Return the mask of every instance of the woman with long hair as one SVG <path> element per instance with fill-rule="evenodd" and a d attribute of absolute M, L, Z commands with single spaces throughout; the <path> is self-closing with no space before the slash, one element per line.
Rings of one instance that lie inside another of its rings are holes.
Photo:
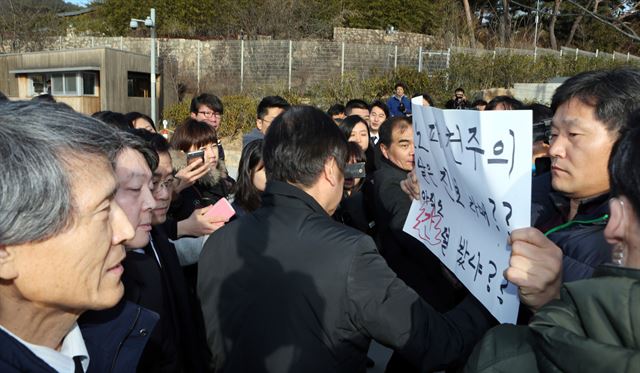
<path fill-rule="evenodd" d="M 361 117 L 357 115 L 350 115 L 343 120 L 339 127 L 349 142 L 353 142 L 359 145 L 365 154 L 366 158 L 366 162 L 365 166 L 367 173 L 372 175 L 376 168 L 375 152 L 374 149 L 375 145 L 371 141 L 370 129 L 366 121 Z"/>
<path fill-rule="evenodd" d="M 234 192 L 234 199 L 233 206 L 238 217 L 255 210 L 261 205 L 261 194 L 264 190 L 266 186 L 266 178 L 262 153 L 264 140 L 259 139 L 249 143 L 243 148 L 238 168 L 237 180 L 233 190 Z"/>
<path fill-rule="evenodd" d="M 334 215 L 334 219 L 344 224 L 357 229 L 365 233 L 372 233 L 372 225 L 370 225 L 371 220 L 367 212 L 368 211 L 365 205 L 365 196 L 362 189 L 366 184 L 365 177 L 361 178 L 345 177 L 343 188 L 343 198 Z M 347 164 L 350 165 L 366 161 L 365 154 L 359 145 L 354 142 L 348 142 L 348 157 Z"/>

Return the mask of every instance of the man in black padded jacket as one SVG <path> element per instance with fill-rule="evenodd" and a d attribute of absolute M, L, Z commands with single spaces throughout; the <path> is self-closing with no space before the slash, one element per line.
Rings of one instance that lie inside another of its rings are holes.
<path fill-rule="evenodd" d="M 447 314 L 438 313 L 395 275 L 378 252 L 372 238 L 330 219 L 341 199 L 347 153 L 346 141 L 331 119 L 317 108 L 300 106 L 292 108 L 274 121 L 265 137 L 264 160 L 268 180 L 262 207 L 216 231 L 206 243 L 199 264 L 208 270 L 198 272 L 198 291 L 202 304 L 208 341 L 216 372 L 364 372 L 367 352 L 372 339 L 394 349 L 424 371 L 443 368 L 464 357 L 493 320 L 475 299 L 469 298 Z"/>

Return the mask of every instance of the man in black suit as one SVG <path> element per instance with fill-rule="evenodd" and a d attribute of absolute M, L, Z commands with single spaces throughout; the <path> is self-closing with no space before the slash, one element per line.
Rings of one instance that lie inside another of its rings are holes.
<path fill-rule="evenodd" d="M 402 230 L 411 205 L 411 199 L 401 190 L 400 183 L 414 167 L 414 143 L 411 119 L 404 117 L 393 117 L 383 123 L 380 129 L 380 149 L 383 157 L 379 168 L 374 175 L 375 222 L 378 229 L 377 242 L 378 248 L 392 270 L 410 287 L 437 310 L 443 312 L 452 308 L 461 295 L 457 293 L 440 262 L 425 246 Z M 395 354 L 389 364 L 388 371 L 420 371 Z"/>
<path fill-rule="evenodd" d="M 160 226 L 165 220 L 173 188 L 172 167 L 168 144 L 162 136 L 141 129 L 127 135 L 127 151 L 116 159 L 116 173 L 119 183 L 116 200 L 122 204 L 132 224 L 137 227 L 135 237 L 125 243 L 128 255 L 123 262 L 124 270 L 123 280 L 126 299 L 156 312 L 160 315 L 160 321 L 152 334 L 138 365 L 138 372 L 206 372 L 207 359 L 202 322 L 196 323 L 201 317 L 191 311 L 199 308 L 189 295 L 175 249 Z M 200 326 L 199 335 L 196 324 Z"/>
<path fill-rule="evenodd" d="M 179 261 L 174 245 L 169 240 L 163 224 L 173 224 L 167 221 L 167 212 L 172 198 L 175 181 L 168 142 L 160 135 L 148 133 L 141 135 L 152 149 L 157 152 L 159 161 L 152 177 L 152 194 L 157 204 L 151 212 L 151 223 L 152 227 L 148 245 L 142 249 L 147 258 L 151 258 L 159 278 L 157 289 L 161 290 L 165 317 L 163 324 L 166 328 L 166 336 L 174 341 L 176 348 L 176 359 L 178 363 L 178 369 L 185 372 L 203 372 L 207 371 L 209 355 L 206 345 L 203 322 L 199 304 L 193 292 L 189 291 Z"/>
<path fill-rule="evenodd" d="M 439 260 L 435 257 L 418 241 L 403 231 L 403 227 L 411 205 L 411 199 L 400 189 L 400 183 L 413 168 L 414 164 L 414 150 L 413 129 L 410 120 L 404 117 L 395 117 L 382 124 L 380 131 L 380 148 L 383 157 L 380 168 L 374 175 L 375 212 L 376 226 L 378 226 L 378 247 L 391 268 L 413 289 L 437 309 L 446 310 L 453 305 L 452 289 L 448 281 L 443 277 Z"/>

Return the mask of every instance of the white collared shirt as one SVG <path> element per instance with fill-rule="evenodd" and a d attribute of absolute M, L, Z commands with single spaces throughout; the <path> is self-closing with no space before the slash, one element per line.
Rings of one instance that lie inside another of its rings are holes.
<path fill-rule="evenodd" d="M 59 372 L 75 373 L 75 365 L 73 357 L 80 356 L 83 369 L 86 373 L 90 360 L 79 326 L 76 322 L 73 327 L 65 337 L 62 344 L 60 351 L 57 351 L 48 347 L 31 344 L 21 339 L 0 325 L 1 329 L 25 346 L 35 355 L 41 359 L 55 370 Z"/>

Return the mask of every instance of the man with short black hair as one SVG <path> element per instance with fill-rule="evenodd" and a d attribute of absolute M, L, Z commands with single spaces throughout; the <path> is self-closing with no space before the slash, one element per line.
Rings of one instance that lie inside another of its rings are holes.
<path fill-rule="evenodd" d="M 234 221 L 212 234 L 201 255 L 200 264 L 208 270 L 199 272 L 198 287 L 215 371 L 244 372 L 354 372 L 365 371 L 366 355 L 371 340 L 375 339 L 394 349 L 424 371 L 446 367 L 464 356 L 486 329 L 491 318 L 472 297 L 446 315 L 438 314 L 390 270 L 369 236 L 335 221 L 331 217 L 342 198 L 345 166 L 347 161 L 347 140 L 330 118 L 317 108 L 294 106 L 276 119 L 265 136 L 263 155 L 268 184 L 262 198 L 262 207 Z"/>
<path fill-rule="evenodd" d="M 584 368 L 590 372 L 640 372 L 640 353 L 637 342 L 640 336 L 638 325 L 638 304 L 640 293 L 640 174 L 637 166 L 640 162 L 640 112 L 635 112 L 628 124 L 628 128 L 613 146 L 608 164 L 611 197 L 608 201 L 610 217 L 604 231 L 605 238 L 613 247 L 612 263 L 601 264 L 594 273 L 593 278 L 563 284 L 559 298 L 538 310 L 528 326 L 501 325 L 489 331 L 475 349 L 466 367 L 466 372 L 501 372 L 578 371 Z"/>
<path fill-rule="evenodd" d="M 207 123 L 217 131 L 219 128 L 224 110 L 223 104 L 219 97 L 215 95 L 207 93 L 203 93 L 193 98 L 190 105 L 190 113 L 191 118 Z"/>
<path fill-rule="evenodd" d="M 368 152 L 367 156 L 369 157 L 367 161 L 368 172 L 371 171 L 371 173 L 381 167 L 382 158 L 380 136 L 379 131 L 381 126 L 390 116 L 389 109 L 387 105 L 380 100 L 374 100 L 370 106 L 370 120 L 369 124 L 370 134 L 370 149 L 372 149 L 373 157 L 371 157 L 371 152 Z M 371 192 L 366 193 L 368 201 L 372 202 L 373 197 Z M 370 180 L 374 180 L 371 177 Z"/>
<path fill-rule="evenodd" d="M 371 140 L 374 145 L 377 145 L 379 141 L 379 131 L 380 127 L 385 120 L 389 117 L 389 107 L 383 102 L 379 100 L 376 100 L 371 103 L 370 108 L 370 121 L 369 125 Z"/>
<path fill-rule="evenodd" d="M 607 172 L 607 164 L 613 144 L 628 129 L 627 120 L 630 114 L 640 107 L 640 70 L 634 68 L 608 69 L 581 73 L 565 81 L 555 92 L 552 101 L 553 114 L 549 152 L 552 162 L 552 171 L 534 178 L 532 192 L 532 227 L 514 230 L 511 235 L 512 247 L 510 266 L 505 272 L 505 277 L 519 288 L 520 301 L 531 309 L 536 310 L 558 296 L 561 283 L 590 278 L 596 266 L 611 260 L 611 247 L 606 241 L 603 234 L 604 227 L 609 217 L 609 205 L 610 182 Z M 415 174 L 411 174 L 403 183 L 403 189 L 415 199 L 419 199 L 419 188 Z"/>
<path fill-rule="evenodd" d="M 368 104 L 364 101 L 359 99 L 353 99 L 348 101 L 345 107 L 345 116 L 355 115 L 359 115 L 363 119 L 369 124 L 370 120 L 370 108 Z"/>
<path fill-rule="evenodd" d="M 176 364 L 174 370 L 188 372 L 207 372 L 209 354 L 207 350 L 201 311 L 195 295 L 190 292 L 183 274 L 175 247 L 169 240 L 164 225 L 167 221 L 167 212 L 171 201 L 175 183 L 169 144 L 164 137 L 158 134 L 140 132 L 139 134 L 158 155 L 158 165 L 153 172 L 151 191 L 157 205 L 151 210 L 151 229 L 149 242 L 140 252 L 153 260 L 152 269 L 159 273 L 161 281 L 150 285 L 161 291 L 164 302 L 163 311 L 166 320 L 163 320 L 167 335 L 175 345 L 175 353 L 168 358 Z M 163 360 L 160 356 L 155 356 L 155 361 Z M 148 370 L 163 370 L 148 368 Z"/>
<path fill-rule="evenodd" d="M 565 81 L 554 93 L 551 106 L 553 114 L 549 152 L 551 159 L 551 171 L 534 179 L 532 196 L 532 227 L 513 231 L 511 237 L 513 245 L 511 265 L 505 273 L 508 280 L 518 285 L 522 302 L 535 310 L 557 296 L 562 283 L 591 277 L 596 266 L 611 260 L 611 246 L 606 242 L 603 232 L 609 217 L 610 180 L 607 171 L 607 165 L 613 144 L 628 128 L 628 116 L 640 106 L 640 70 L 632 68 L 584 72 Z"/>
<path fill-rule="evenodd" d="M 279 115 L 290 107 L 290 104 L 283 98 L 279 96 L 267 96 L 262 99 L 258 105 L 257 110 L 256 128 L 255 128 L 249 133 L 243 136 L 243 149 L 249 142 L 260 139 L 263 139 L 272 121 Z"/>
<path fill-rule="evenodd" d="M 466 109 L 470 106 L 465 95 L 465 91 L 461 86 L 455 90 L 453 98 L 446 102 L 445 107 L 447 109 Z"/>
<path fill-rule="evenodd" d="M 337 103 L 333 105 L 328 109 L 327 114 L 338 124 L 342 119 L 346 118 L 345 111 L 345 106 L 340 103 Z"/>

